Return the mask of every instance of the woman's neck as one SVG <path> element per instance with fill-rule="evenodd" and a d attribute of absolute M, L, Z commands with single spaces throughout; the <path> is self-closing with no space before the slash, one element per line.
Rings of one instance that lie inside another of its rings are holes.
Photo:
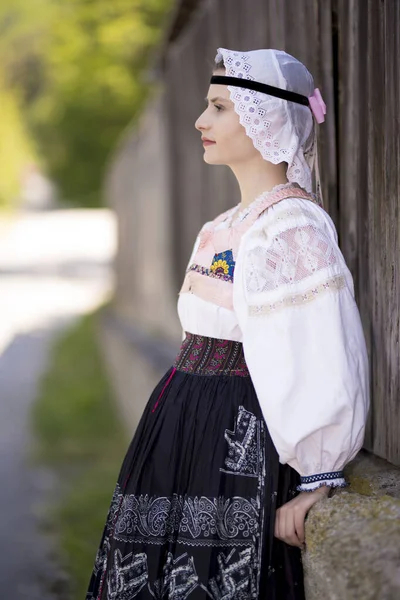
<path fill-rule="evenodd" d="M 268 192 L 278 185 L 288 183 L 286 172 L 287 163 L 280 163 L 276 165 L 263 160 L 263 164 L 260 169 L 259 165 L 252 166 L 247 164 L 244 168 L 231 168 L 237 179 L 239 185 L 241 196 L 239 211 L 246 208 L 260 195 L 264 192 Z"/>

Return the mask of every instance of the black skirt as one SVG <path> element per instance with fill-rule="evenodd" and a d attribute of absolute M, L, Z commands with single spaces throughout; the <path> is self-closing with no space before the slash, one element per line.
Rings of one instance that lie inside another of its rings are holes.
<path fill-rule="evenodd" d="M 208 598 L 215 600 L 304 600 L 301 551 L 280 541 L 273 535 L 276 508 L 296 495 L 300 477 L 290 466 L 281 464 L 265 423 L 246 364 L 241 343 L 187 333 L 173 367 L 167 371 L 152 392 L 122 465 L 93 569 L 86 600 L 129 600 L 133 599 L 204 600 Z"/>

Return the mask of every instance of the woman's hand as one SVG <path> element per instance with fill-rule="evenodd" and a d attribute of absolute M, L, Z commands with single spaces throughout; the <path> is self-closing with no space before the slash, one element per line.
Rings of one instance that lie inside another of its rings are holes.
<path fill-rule="evenodd" d="M 290 545 L 297 546 L 303 549 L 305 540 L 305 518 L 309 510 L 315 503 L 328 495 L 330 490 L 330 486 L 323 486 L 311 492 L 301 492 L 294 498 L 277 509 L 275 524 L 275 536 L 279 539 Z"/>

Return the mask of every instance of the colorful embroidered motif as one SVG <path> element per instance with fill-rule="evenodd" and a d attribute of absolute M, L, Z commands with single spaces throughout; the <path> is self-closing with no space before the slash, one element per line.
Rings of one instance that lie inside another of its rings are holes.
<path fill-rule="evenodd" d="M 186 332 L 186 337 L 183 341 L 179 352 L 173 366 L 179 371 L 201 375 L 219 375 L 240 376 L 249 377 L 249 372 L 245 360 L 243 350 L 243 346 L 241 342 L 207 337 Z"/>
<path fill-rule="evenodd" d="M 187 272 L 192 271 L 194 271 L 206 276 L 217 279 L 230 282 L 234 282 L 232 278 L 229 274 L 227 275 L 224 274 L 219 272 L 215 273 L 210 269 L 194 263 L 188 268 Z"/>
<path fill-rule="evenodd" d="M 210 269 L 214 274 L 218 274 L 229 275 L 233 281 L 234 270 L 235 266 L 235 262 L 233 258 L 232 250 L 229 250 L 216 254 L 215 253 Z"/>
<path fill-rule="evenodd" d="M 211 271 L 215 273 L 222 273 L 226 275 L 229 273 L 229 267 L 225 260 L 223 260 L 219 259 L 219 260 L 214 262 L 211 267 Z"/>
<path fill-rule="evenodd" d="M 235 265 L 232 250 L 227 250 L 214 255 L 210 268 L 205 267 L 196 263 L 191 263 L 186 272 L 195 271 L 203 275 L 225 281 L 233 283 Z"/>

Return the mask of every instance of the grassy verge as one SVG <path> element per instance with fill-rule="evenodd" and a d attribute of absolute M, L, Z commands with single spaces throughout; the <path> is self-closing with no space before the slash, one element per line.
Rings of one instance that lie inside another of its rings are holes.
<path fill-rule="evenodd" d="M 86 317 L 56 343 L 52 355 L 51 364 L 44 378 L 32 417 L 37 440 L 37 459 L 52 466 L 57 472 L 64 491 L 50 518 L 52 527 L 61 542 L 61 548 L 72 583 L 73 598 L 77 600 L 84 598 L 111 497 L 122 460 L 127 447 L 128 440 L 117 415 L 96 340 L 96 313 Z"/>

